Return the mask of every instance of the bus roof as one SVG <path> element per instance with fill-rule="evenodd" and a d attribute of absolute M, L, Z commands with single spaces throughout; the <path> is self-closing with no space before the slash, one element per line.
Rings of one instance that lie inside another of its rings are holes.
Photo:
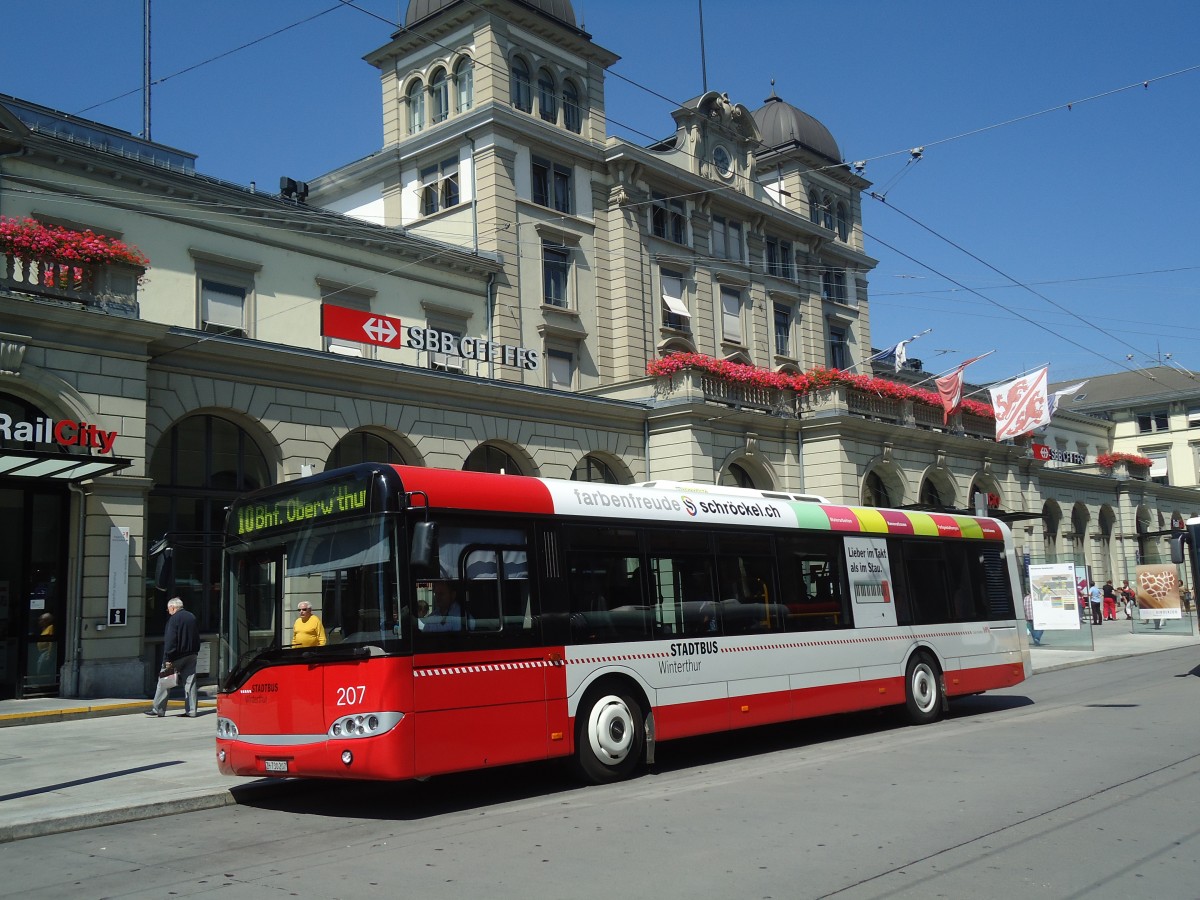
<path fill-rule="evenodd" d="M 999 520 L 954 514 L 832 505 L 814 496 L 662 481 L 636 485 L 619 485 L 395 465 L 406 491 L 424 494 L 431 508 L 581 517 L 619 518 L 668 524 L 702 523 L 748 527 L 777 527 L 848 533 L 937 536 L 949 538 L 1003 540 L 1007 529 Z"/>

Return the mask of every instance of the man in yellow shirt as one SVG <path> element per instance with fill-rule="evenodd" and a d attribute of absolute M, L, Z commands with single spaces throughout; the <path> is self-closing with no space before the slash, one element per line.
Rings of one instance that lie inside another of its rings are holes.
<path fill-rule="evenodd" d="M 298 607 L 300 618 L 294 622 L 292 647 L 313 647 L 326 645 L 326 634 L 320 619 L 313 614 L 311 605 L 306 601 L 302 601 Z"/>

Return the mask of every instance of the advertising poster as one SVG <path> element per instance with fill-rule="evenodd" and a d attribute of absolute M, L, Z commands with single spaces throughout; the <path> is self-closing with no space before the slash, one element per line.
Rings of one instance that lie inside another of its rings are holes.
<path fill-rule="evenodd" d="M 1146 620 L 1178 619 L 1182 617 L 1180 594 L 1181 587 L 1173 564 L 1147 564 L 1136 566 L 1135 589 L 1140 618 Z"/>
<path fill-rule="evenodd" d="M 875 538 L 849 538 L 845 539 L 845 553 L 854 608 L 854 622 L 860 626 L 895 626 L 897 622 L 891 582 L 890 565 L 886 540 Z"/>
<path fill-rule="evenodd" d="M 1030 586 L 1034 617 L 1032 626 L 1037 630 L 1078 630 L 1080 626 L 1080 605 L 1075 565 L 1069 563 L 1052 563 L 1030 565 Z"/>

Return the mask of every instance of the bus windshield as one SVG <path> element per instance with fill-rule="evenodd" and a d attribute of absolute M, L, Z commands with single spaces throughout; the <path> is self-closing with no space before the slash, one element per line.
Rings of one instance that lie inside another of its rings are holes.
<path fill-rule="evenodd" d="M 256 662 L 312 660 L 316 658 L 336 658 L 348 652 L 363 656 L 401 651 L 407 638 L 400 613 L 395 544 L 396 519 L 382 514 L 326 524 L 321 523 L 227 549 L 226 560 L 227 585 L 220 672 L 221 683 L 235 680 Z"/>

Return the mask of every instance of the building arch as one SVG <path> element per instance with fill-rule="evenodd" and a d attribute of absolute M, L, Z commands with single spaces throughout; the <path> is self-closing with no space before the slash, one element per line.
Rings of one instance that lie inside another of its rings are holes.
<path fill-rule="evenodd" d="M 1004 508 L 1004 498 L 999 484 L 995 478 L 989 474 L 981 472 L 974 475 L 968 495 L 968 507 L 973 515 L 975 511 L 977 494 L 983 493 L 987 497 L 986 507 L 989 515 Z"/>
<path fill-rule="evenodd" d="M 275 484 L 280 448 L 243 417 L 225 410 L 200 410 L 181 417 L 163 431 L 150 455 L 147 472 L 153 482 L 147 499 L 146 534 L 150 541 L 167 534 L 173 534 L 175 590 L 198 620 L 201 632 L 215 632 L 219 622 L 220 565 L 226 510 L 230 503 L 245 492 Z M 152 586 L 146 586 L 145 635 L 162 635 L 167 615 Z"/>
<path fill-rule="evenodd" d="M 529 113 L 533 111 L 532 78 L 532 69 L 528 60 L 521 54 L 514 54 L 509 60 L 510 92 L 510 102 L 513 107 L 521 111 Z"/>
<path fill-rule="evenodd" d="M 440 64 L 433 68 L 428 79 L 429 105 L 429 124 L 437 124 L 445 120 L 449 117 L 451 109 L 451 81 L 447 68 Z"/>
<path fill-rule="evenodd" d="M 1114 553 L 1114 537 L 1117 531 L 1116 516 L 1114 511 L 1110 505 L 1104 504 L 1099 509 L 1097 518 L 1099 543 L 1097 566 L 1099 570 L 1097 580 L 1098 584 L 1116 577 L 1117 568 Z"/>
<path fill-rule="evenodd" d="M 463 113 L 474 107 L 474 59 L 468 54 L 462 53 L 453 64 L 454 107 L 456 113 Z"/>
<path fill-rule="evenodd" d="M 904 505 L 906 501 L 907 487 L 902 473 L 898 465 L 890 461 L 878 460 L 872 464 L 864 475 L 860 491 L 860 501 L 864 506 L 894 508 Z"/>
<path fill-rule="evenodd" d="M 410 442 L 390 431 L 371 426 L 352 429 L 338 440 L 327 455 L 324 466 L 324 471 L 364 462 L 373 462 L 388 465 L 423 465 L 420 455 Z"/>
<path fill-rule="evenodd" d="M 531 456 L 517 445 L 502 440 L 488 440 L 475 447 L 467 457 L 463 465 L 463 471 L 486 472 L 515 475 L 537 475 L 537 467 Z"/>
<path fill-rule="evenodd" d="M 716 483 L 721 486 L 757 490 L 773 490 L 777 483 L 768 461 L 745 455 L 744 450 L 730 454 L 721 467 Z"/>
<path fill-rule="evenodd" d="M 563 125 L 568 130 L 577 134 L 581 133 L 585 115 L 586 105 L 583 92 L 579 86 L 578 80 L 573 77 L 568 77 L 563 80 L 562 89 Z"/>
<path fill-rule="evenodd" d="M 917 503 L 922 507 L 949 509 L 957 507 L 957 491 L 953 477 L 948 470 L 935 466 L 929 466 L 922 475 L 918 492 Z"/>
<path fill-rule="evenodd" d="M 404 92 L 406 112 L 405 119 L 407 123 L 409 135 L 414 135 L 422 131 L 425 124 L 425 89 L 423 80 L 416 76 L 406 86 Z"/>
<path fill-rule="evenodd" d="M 1077 502 L 1072 505 L 1071 514 L 1071 530 L 1064 536 L 1070 538 L 1070 560 L 1077 565 L 1084 566 L 1089 565 L 1086 552 L 1086 542 L 1091 515 L 1085 503 Z"/>
<path fill-rule="evenodd" d="M 1058 562 L 1059 550 L 1059 538 L 1062 530 L 1063 512 L 1058 502 L 1054 500 L 1048 500 L 1043 503 L 1042 513 L 1043 543 L 1043 561 L 1049 563 Z"/>
<path fill-rule="evenodd" d="M 1136 563 L 1141 564 L 1149 564 L 1161 562 L 1161 555 L 1159 549 L 1159 542 L 1153 533 L 1155 529 L 1153 513 L 1147 504 L 1140 504 L 1136 512 L 1136 521 L 1137 550 Z"/>
<path fill-rule="evenodd" d="M 627 466 L 615 456 L 599 451 L 590 451 L 581 457 L 572 469 L 570 480 L 595 483 L 620 484 L 632 484 L 633 478 Z"/>

